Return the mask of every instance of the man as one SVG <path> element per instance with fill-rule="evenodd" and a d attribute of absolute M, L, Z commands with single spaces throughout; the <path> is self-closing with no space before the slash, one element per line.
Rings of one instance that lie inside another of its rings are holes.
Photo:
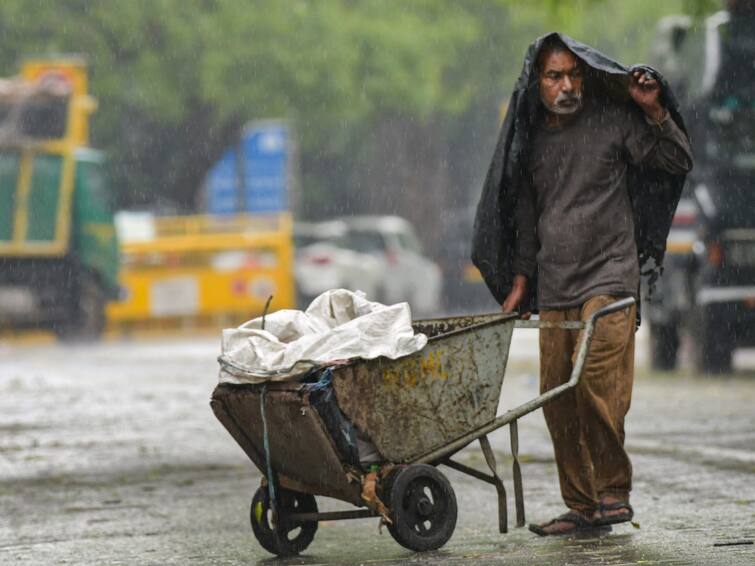
<path fill-rule="evenodd" d="M 502 312 L 528 311 L 536 295 L 541 321 L 586 320 L 594 311 L 622 297 L 639 295 L 640 262 L 651 257 L 659 267 L 671 219 L 685 175 L 693 166 L 690 146 L 669 91 L 663 90 L 657 76 L 645 67 L 628 70 L 594 50 L 556 33 L 535 42 L 515 92 L 513 115 L 504 126 L 476 218 L 473 257 L 495 295 L 502 298 Z M 552 438 L 563 499 L 570 511 L 546 523 L 530 526 L 530 530 L 542 536 L 570 534 L 583 529 L 604 528 L 633 519 L 633 510 L 629 502 L 632 468 L 624 447 L 624 419 L 631 401 L 636 308 L 608 315 L 598 324 L 579 385 L 544 407 L 546 421 Z M 541 391 L 547 391 L 569 380 L 579 336 L 576 331 L 549 329 L 540 332 Z M 490 216 L 490 206 L 497 206 L 503 221 Z M 490 235 L 500 236 L 502 244 L 496 246 Z M 663 103 L 670 101 L 674 116 Z"/>

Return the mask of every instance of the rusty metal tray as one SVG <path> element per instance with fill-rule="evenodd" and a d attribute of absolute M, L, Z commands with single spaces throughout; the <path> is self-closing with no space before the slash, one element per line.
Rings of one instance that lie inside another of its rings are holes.
<path fill-rule="evenodd" d="M 415 331 L 428 335 L 428 343 L 422 351 L 394 360 L 387 359 L 361 360 L 334 370 L 333 383 L 340 408 L 356 427 L 372 441 L 385 459 L 394 463 L 407 463 L 449 443 L 493 420 L 496 415 L 516 316 L 499 314 L 420 321 L 414 323 Z"/>
<path fill-rule="evenodd" d="M 299 383 L 270 383 L 265 393 L 267 427 L 270 431 L 268 451 L 272 467 L 278 475 L 278 480 L 283 487 L 297 491 L 332 497 L 357 505 L 361 504 L 359 482 L 349 481 L 349 467 L 342 462 L 335 444 L 320 416 L 310 405 L 310 392 Z M 267 475 L 261 408 L 262 387 L 254 385 L 221 385 L 212 393 L 211 406 L 216 416 L 260 471 Z"/>

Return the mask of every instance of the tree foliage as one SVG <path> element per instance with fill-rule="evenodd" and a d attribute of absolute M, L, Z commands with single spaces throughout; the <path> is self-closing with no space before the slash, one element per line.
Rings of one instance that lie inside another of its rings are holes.
<path fill-rule="evenodd" d="M 663 14 L 688 10 L 700 14 L 716 8 L 710 0 L 633 0 L 540 0 L 526 3 L 513 0 L 412 0 L 288 0 L 4 0 L 0 6 L 0 66 L 11 75 L 23 57 L 53 53 L 82 53 L 90 60 L 93 93 L 101 100 L 94 122 L 94 141 L 108 152 L 113 180 L 122 205 L 161 205 L 189 211 L 197 207 L 204 173 L 249 119 L 284 117 L 294 124 L 301 155 L 301 212 L 311 216 L 347 211 L 401 212 L 419 221 L 469 204 L 484 172 L 497 125 L 499 110 L 519 70 L 526 45 L 539 34 L 559 28 L 628 62 L 644 59 L 656 20 Z"/>

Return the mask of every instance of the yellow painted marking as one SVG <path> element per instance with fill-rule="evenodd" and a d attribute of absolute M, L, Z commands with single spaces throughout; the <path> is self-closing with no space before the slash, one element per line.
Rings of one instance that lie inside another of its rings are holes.
<path fill-rule="evenodd" d="M 21 346 L 36 346 L 41 345 L 54 344 L 56 339 L 52 332 L 48 332 L 32 330 L 24 331 L 10 330 L 3 327 L 0 331 L 0 343 L 11 344 Z"/>
<path fill-rule="evenodd" d="M 436 351 L 429 351 L 426 355 L 420 362 L 420 367 L 424 376 L 446 381 L 448 378 L 447 372 L 443 371 L 443 350 Z"/>
<path fill-rule="evenodd" d="M 51 242 L 35 242 L 21 241 L 4 244 L 0 244 L 0 255 L 15 256 L 57 256 L 64 255 L 67 251 L 66 247 L 57 241 Z"/>
<path fill-rule="evenodd" d="M 400 376 L 398 372 L 391 370 L 384 372 L 384 380 L 387 384 L 392 386 L 396 386 L 400 385 Z"/>
<path fill-rule="evenodd" d="M 667 243 L 667 252 L 670 253 L 682 254 L 691 253 L 693 248 L 692 242 L 671 242 L 671 241 Z"/>
<path fill-rule="evenodd" d="M 419 380 L 418 372 L 413 368 L 408 370 L 405 370 L 402 376 L 402 383 L 404 387 L 411 388 L 415 388 Z"/>
<path fill-rule="evenodd" d="M 48 154 L 61 155 L 74 150 L 75 146 L 69 141 L 61 138 L 61 139 L 48 140 L 37 142 L 37 148 L 40 152 Z"/>
<path fill-rule="evenodd" d="M 15 217 L 13 235 L 13 242 L 16 244 L 22 243 L 26 238 L 28 227 L 28 201 L 30 192 L 33 167 L 33 153 L 29 150 L 22 150 L 19 163 L 19 173 L 17 181 Z"/>
<path fill-rule="evenodd" d="M 463 276 L 465 281 L 472 282 L 479 282 L 483 281 L 482 276 L 478 269 L 474 265 L 470 264 L 465 267 Z"/>
<path fill-rule="evenodd" d="M 426 382 L 431 380 L 448 381 L 448 372 L 444 369 L 443 360 L 445 353 L 442 349 L 437 351 L 429 351 L 425 355 L 419 362 L 418 366 L 409 367 L 402 370 L 388 370 L 383 373 L 383 379 L 385 384 L 389 386 L 399 387 L 409 389 L 415 388 L 422 382 Z"/>

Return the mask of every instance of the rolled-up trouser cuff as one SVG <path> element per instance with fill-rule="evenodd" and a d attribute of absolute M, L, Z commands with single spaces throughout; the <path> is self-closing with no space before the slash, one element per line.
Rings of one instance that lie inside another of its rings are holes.
<path fill-rule="evenodd" d="M 629 501 L 629 491 L 621 489 L 608 489 L 603 491 L 599 495 L 599 499 L 601 500 L 606 497 L 610 497 L 618 500 L 625 503 Z"/>

